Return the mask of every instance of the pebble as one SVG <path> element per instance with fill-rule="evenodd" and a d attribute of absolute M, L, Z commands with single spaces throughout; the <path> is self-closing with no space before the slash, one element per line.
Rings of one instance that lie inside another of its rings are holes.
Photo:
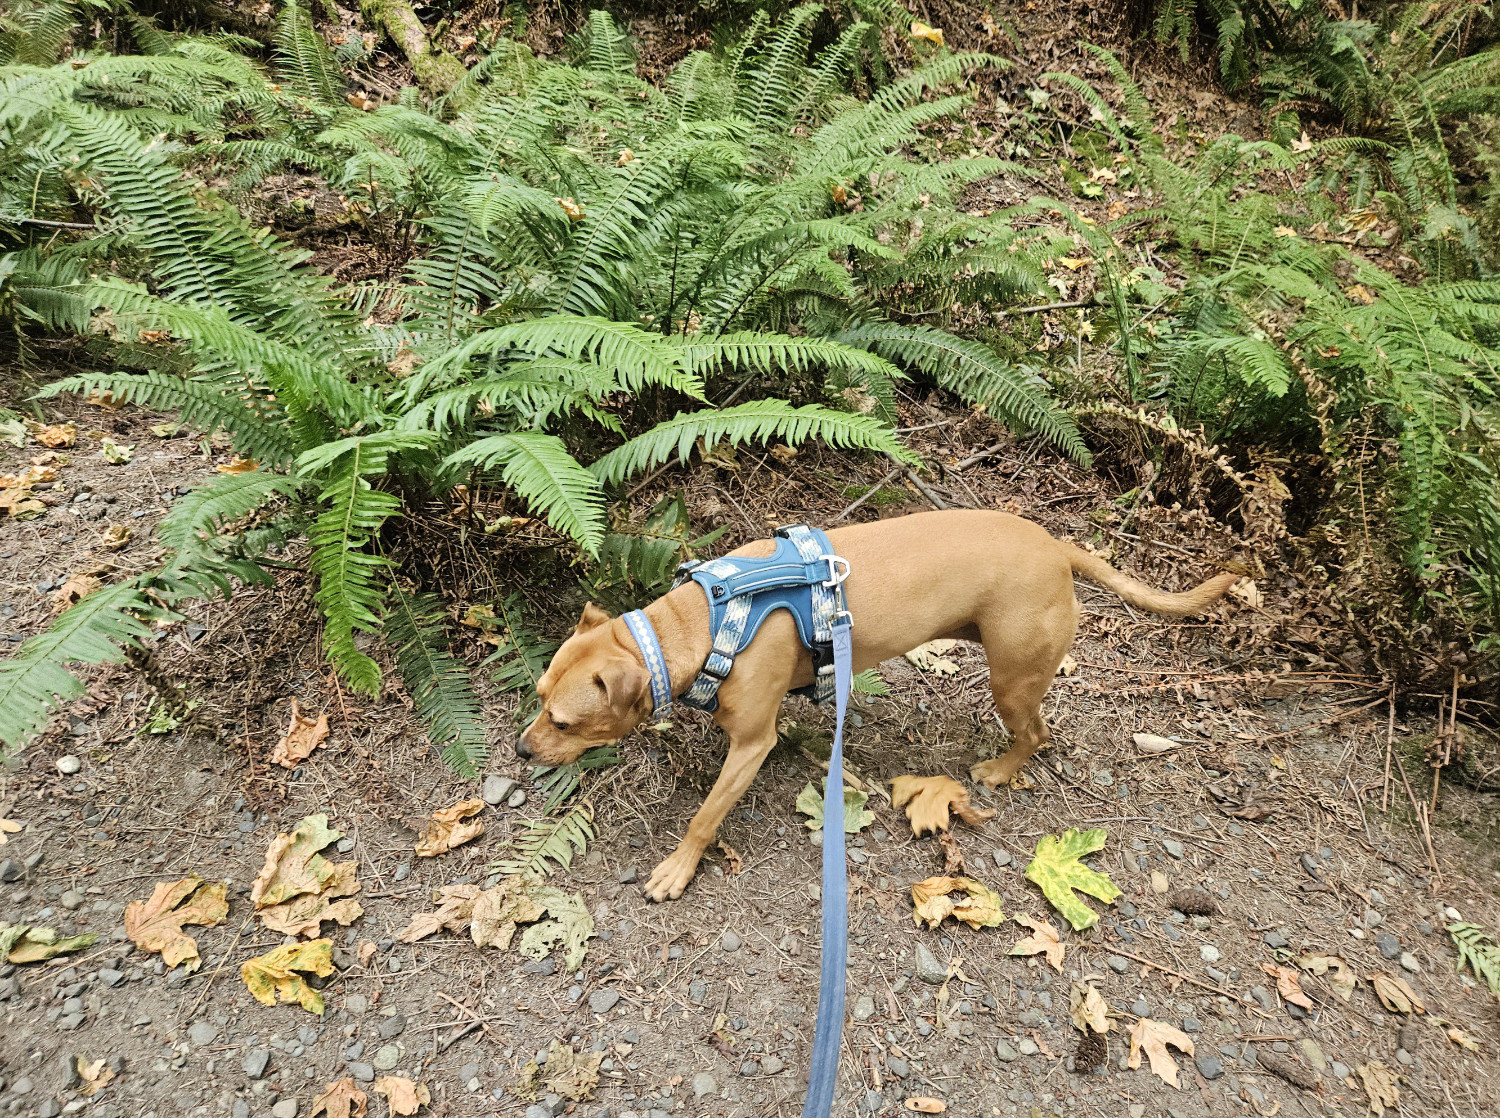
<path fill-rule="evenodd" d="M 1383 923 L 1383 916 L 1377 911 L 1372 908 L 1367 907 L 1364 911 L 1363 918 L 1363 923 L 1366 928 L 1373 928 L 1378 926 Z"/>
<path fill-rule="evenodd" d="M 81 771 L 82 765 L 81 759 L 75 755 L 69 754 L 58 758 L 56 765 L 58 771 L 64 775 L 74 775 Z"/>
<path fill-rule="evenodd" d="M 1199 944 L 1200 957 L 1203 962 L 1211 964 L 1219 961 L 1221 957 L 1221 952 L 1214 944 Z"/>
<path fill-rule="evenodd" d="M 76 890 L 70 889 L 63 892 L 58 899 L 59 903 L 65 908 L 69 910 L 75 910 L 83 904 L 85 899 L 83 895 Z"/>
<path fill-rule="evenodd" d="M 853 1012 L 853 1016 L 856 1021 L 862 1022 L 870 1020 L 875 1014 L 876 1009 L 873 997 L 868 994 L 863 994 L 857 998 Z"/>
<path fill-rule="evenodd" d="M 407 1018 L 398 1014 L 382 1021 L 379 1028 L 379 1034 L 382 1039 L 391 1040 L 401 1035 L 407 1027 Z M 308 1040 L 303 1043 L 313 1043 Z"/>
<path fill-rule="evenodd" d="M 1194 1062 L 1200 1074 L 1207 1080 L 1213 1080 L 1222 1076 L 1224 1072 L 1224 1066 L 1222 1060 L 1215 1056 L 1205 1054 L 1196 1056 Z"/>
<path fill-rule="evenodd" d="M 98 978 L 105 985 L 112 988 L 120 985 L 125 979 L 123 972 L 110 968 L 103 968 L 98 973 Z"/>
<path fill-rule="evenodd" d="M 242 1069 L 247 1077 L 252 1080 L 258 1080 L 265 1074 L 270 1058 L 270 1053 L 268 1049 L 261 1048 L 253 1050 L 244 1057 L 241 1062 Z"/>
<path fill-rule="evenodd" d="M 371 1061 L 374 1068 L 381 1071 L 389 1071 L 395 1068 L 401 1059 L 401 1049 L 395 1045 L 386 1045 L 379 1048 Z"/>
<path fill-rule="evenodd" d="M 1003 867 L 1011 864 L 1014 860 L 1012 854 L 1001 848 L 997 848 L 991 853 L 997 867 Z"/>
<path fill-rule="evenodd" d="M 767 1075 L 772 1075 L 781 1072 L 786 1067 L 785 1062 L 779 1057 L 774 1055 L 770 1055 L 763 1058 L 760 1065 L 762 1074 Z"/>
<path fill-rule="evenodd" d="M 999 1040 L 996 1046 L 996 1055 L 999 1060 L 1006 1063 L 1014 1062 L 1019 1056 L 1015 1049 L 1008 1043 L 1004 1040 Z"/>
<path fill-rule="evenodd" d="M 527 801 L 527 792 L 523 789 L 517 788 L 507 797 L 506 804 L 511 808 L 518 808 L 524 805 Z"/>
<path fill-rule="evenodd" d="M 718 1093 L 718 1085 L 714 1077 L 706 1072 L 699 1072 L 692 1077 L 691 1084 L 695 1098 L 700 1098 Z"/>
<path fill-rule="evenodd" d="M 1401 954 L 1401 946 L 1398 937 L 1389 932 L 1383 932 L 1375 937 L 1375 944 L 1381 955 L 1388 960 L 1396 960 Z"/>
<path fill-rule="evenodd" d="M 1039 1047 L 1034 1040 L 1027 1038 L 1022 1038 L 1017 1045 L 1017 1049 L 1020 1055 L 1027 1056 L 1032 1056 L 1039 1053 Z"/>
<path fill-rule="evenodd" d="M 1309 1037 L 1302 1040 L 1300 1047 L 1303 1058 L 1306 1063 L 1320 1072 L 1327 1070 L 1327 1058 L 1315 1040 Z"/>
<path fill-rule="evenodd" d="M 617 876 L 617 881 L 622 884 L 631 884 L 637 882 L 639 875 L 638 867 L 632 865 L 620 871 Z"/>
<path fill-rule="evenodd" d="M 22 866 L 9 859 L 0 861 L 0 883 L 9 883 L 19 880 L 23 874 Z"/>
<path fill-rule="evenodd" d="M 516 781 L 510 777 L 492 774 L 485 778 L 482 787 L 482 799 L 491 806 L 497 806 L 504 802 L 516 789 Z"/>
<path fill-rule="evenodd" d="M 1138 1017 L 1150 1017 L 1151 1009 L 1149 1002 L 1142 996 L 1139 995 L 1131 1007 L 1131 1013 Z"/>
<path fill-rule="evenodd" d="M 18 1096 L 24 1096 L 30 1093 L 34 1087 L 33 1082 L 27 1077 L 23 1076 L 15 1081 L 11 1088 L 11 1092 Z"/>
<path fill-rule="evenodd" d="M 272 1118 L 296 1118 L 298 1111 L 298 1101 L 294 1098 L 285 1098 L 278 1101 L 271 1109 Z"/>
<path fill-rule="evenodd" d="M 1124 974 L 1129 970 L 1130 962 L 1122 956 L 1116 955 L 1111 955 L 1107 957 L 1107 964 L 1116 974 Z"/>
<path fill-rule="evenodd" d="M 1415 955 L 1409 952 L 1405 952 L 1400 955 L 1399 963 L 1401 967 L 1412 973 L 1419 973 L 1421 970 L 1420 964 Z"/>
<path fill-rule="evenodd" d="M 209 1021 L 197 1020 L 190 1025 L 188 1031 L 188 1040 L 196 1046 L 205 1046 L 212 1043 L 218 1036 L 218 1026 Z"/>
<path fill-rule="evenodd" d="M 347 1070 L 353 1078 L 361 1082 L 371 1082 L 374 1078 L 375 1068 L 369 1063 L 355 1061 L 347 1064 Z"/>
<path fill-rule="evenodd" d="M 1275 1008 L 1275 1002 L 1264 987 L 1257 985 L 1250 988 L 1249 992 L 1251 996 L 1263 1010 L 1270 1011 Z"/>
<path fill-rule="evenodd" d="M 1162 841 L 1162 845 L 1168 854 L 1174 858 L 1180 859 L 1184 857 L 1186 852 L 1184 844 L 1178 841 L 1169 839 Z"/>
<path fill-rule="evenodd" d="M 251 1118 L 251 1110 L 248 1101 L 242 1098 L 236 1098 L 233 1103 L 231 1110 L 231 1118 Z"/>
<path fill-rule="evenodd" d="M 459 1078 L 460 1082 L 466 1085 L 473 1081 L 477 1080 L 480 1072 L 480 1064 L 471 1062 L 464 1065 L 459 1069 Z"/>
<path fill-rule="evenodd" d="M 706 982 L 700 979 L 695 979 L 689 985 L 689 998 L 695 1004 L 701 1005 L 705 999 L 707 991 Z"/>
<path fill-rule="evenodd" d="M 554 974 L 556 970 L 556 960 L 550 956 L 544 959 L 528 961 L 522 968 L 523 973 L 546 977 Z"/>
<path fill-rule="evenodd" d="M 933 985 L 940 985 L 947 980 L 947 968 L 939 962 L 930 949 L 924 944 L 919 942 L 915 949 L 915 966 L 918 977 L 923 981 Z"/>
<path fill-rule="evenodd" d="M 1341 1081 L 1350 1075 L 1350 1069 L 1344 1064 L 1339 1061 L 1335 1060 L 1329 1063 L 1329 1070 L 1332 1075 Z"/>
<path fill-rule="evenodd" d="M 1189 1016 L 1182 1017 L 1181 1026 L 1183 1032 L 1191 1034 L 1195 1034 L 1202 1031 L 1202 1024 L 1195 1017 Z"/>
<path fill-rule="evenodd" d="M 361 1015 L 368 1010 L 368 1000 L 364 995 L 356 994 L 350 994 L 345 999 L 345 1008 L 352 1014 Z"/>
<path fill-rule="evenodd" d="M 595 1013 L 602 1014 L 614 1008 L 620 1000 L 620 993 L 614 989 L 605 989 L 596 991 L 589 996 L 588 1002 L 590 1010 Z"/>
<path fill-rule="evenodd" d="M 411 864 L 403 862 L 397 866 L 392 876 L 392 881 L 399 882 L 406 880 L 411 871 Z"/>
<path fill-rule="evenodd" d="M 886 1064 L 889 1074 L 897 1078 L 905 1079 L 910 1073 L 909 1062 L 902 1058 L 892 1056 L 887 1058 Z"/>
<path fill-rule="evenodd" d="M 1151 887 L 1153 892 L 1157 894 L 1165 894 L 1169 888 L 1169 882 L 1166 874 L 1159 870 L 1153 870 L 1151 874 Z"/>
<path fill-rule="evenodd" d="M 738 950 L 742 945 L 742 939 L 734 931 L 725 931 L 721 937 L 720 942 L 720 949 L 726 952 L 733 952 Z"/>

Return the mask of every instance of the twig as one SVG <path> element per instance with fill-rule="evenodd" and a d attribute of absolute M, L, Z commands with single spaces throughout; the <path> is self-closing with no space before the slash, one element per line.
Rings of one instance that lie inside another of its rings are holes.
<path fill-rule="evenodd" d="M 50 228 L 89 230 L 96 230 L 100 227 L 93 223 L 64 222 L 24 217 L 16 217 L 0 215 L 0 221 L 22 225 L 27 225 Z"/>
<path fill-rule="evenodd" d="M 483 1021 L 474 1021 L 467 1024 L 454 1034 L 438 1044 L 436 1051 L 439 1055 L 444 1052 L 454 1044 L 483 1027 Z"/>
<path fill-rule="evenodd" d="M 949 468 L 956 471 L 960 471 L 983 460 L 995 456 L 1009 444 L 1003 441 L 995 444 L 955 464 Z"/>
<path fill-rule="evenodd" d="M 1003 310 L 996 312 L 995 317 L 1002 318 L 1012 315 L 1039 313 L 1055 310 L 1082 307 L 1090 304 L 1094 301 L 1091 299 L 1067 301 Z"/>
<path fill-rule="evenodd" d="M 1190 984 L 1228 998 L 1237 1002 L 1242 1000 L 1240 996 L 1231 991 L 1206 983 L 1191 976 L 1164 966 L 1149 959 L 1121 950 L 1116 945 L 1088 944 L 1088 946 L 1127 958 L 1177 978 Z"/>
<path fill-rule="evenodd" d="M 1389 700 L 1388 731 L 1385 755 L 1382 791 L 1382 813 L 1388 813 L 1391 783 L 1391 766 L 1393 749 L 1395 714 L 1395 683 L 1393 679 Z"/>
<path fill-rule="evenodd" d="M 1294 729 L 1260 737 L 1255 739 L 1256 744 L 1292 736 L 1310 730 L 1327 726 L 1362 712 L 1387 701 L 1386 697 L 1383 696 L 1373 701 L 1354 708 L 1305 725 Z"/>
<path fill-rule="evenodd" d="M 888 454 L 888 457 L 912 483 L 923 496 L 939 510 L 945 510 L 949 507 L 938 494 L 937 494 L 918 477 L 915 471 Z"/>
<path fill-rule="evenodd" d="M 873 486 L 839 513 L 832 518 L 830 522 L 837 522 L 843 519 L 858 508 L 887 484 L 898 476 L 902 471 L 900 467 L 892 470 Z"/>
<path fill-rule="evenodd" d="M 939 421 L 923 425 L 898 428 L 894 429 L 896 434 L 907 434 L 947 426 L 959 421 L 955 418 L 948 418 Z"/>
<path fill-rule="evenodd" d="M 1396 766 L 1415 813 L 1433 872 L 1433 889 L 1437 886 L 1442 880 L 1431 838 L 1427 817 L 1422 805 L 1418 803 L 1404 770 L 1404 765 L 1399 756 L 1395 756 Z"/>
<path fill-rule="evenodd" d="M 232 956 L 239 941 L 245 930 L 253 925 L 253 920 L 246 920 L 239 928 L 234 939 L 218 965 L 208 977 L 199 995 L 186 1015 L 180 1019 L 184 1022 L 190 1020 L 209 993 L 214 982 Z"/>

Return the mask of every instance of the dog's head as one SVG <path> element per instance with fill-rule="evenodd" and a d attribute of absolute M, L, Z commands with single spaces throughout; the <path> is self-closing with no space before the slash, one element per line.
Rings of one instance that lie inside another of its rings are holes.
<path fill-rule="evenodd" d="M 614 742 L 636 726 L 648 712 L 650 704 L 650 677 L 638 659 L 622 644 L 608 614 L 591 603 L 587 605 L 573 634 L 561 645 L 536 687 L 543 708 L 517 740 L 516 755 L 548 766 L 571 763 L 590 748 Z"/>

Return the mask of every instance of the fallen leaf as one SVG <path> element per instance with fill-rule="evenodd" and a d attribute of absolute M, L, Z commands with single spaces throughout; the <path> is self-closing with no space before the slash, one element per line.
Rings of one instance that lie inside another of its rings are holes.
<path fill-rule="evenodd" d="M 635 161 L 635 156 L 631 148 L 626 147 L 621 149 L 615 165 L 618 167 L 625 166 Z"/>
<path fill-rule="evenodd" d="M 36 441 L 45 446 L 53 448 L 71 447 L 76 443 L 77 431 L 76 423 L 68 423 L 50 426 L 29 420 L 26 423 L 28 431 Z"/>
<path fill-rule="evenodd" d="M 936 837 L 944 856 L 944 865 L 941 873 L 946 876 L 966 876 L 966 866 L 963 854 L 954 834 L 950 831 L 939 831 Z"/>
<path fill-rule="evenodd" d="M 406 943 L 413 943 L 445 929 L 452 932 L 459 932 L 469 925 L 476 899 L 483 890 L 478 885 L 465 884 L 442 887 L 439 894 L 439 907 L 435 911 L 418 913 L 413 916 L 407 928 L 398 934 L 398 939 Z M 375 944 L 368 944 L 372 956 L 375 950 Z M 365 961 L 363 946 L 360 958 Z"/>
<path fill-rule="evenodd" d="M 1181 743 L 1158 735 L 1143 733 L 1135 733 L 1132 738 L 1135 744 L 1143 753 L 1158 754 L 1181 748 Z"/>
<path fill-rule="evenodd" d="M 1068 257 L 1064 256 L 1059 258 L 1059 262 L 1071 271 L 1075 271 L 1091 265 L 1095 262 L 1090 258 L 1078 257 Z"/>
<path fill-rule="evenodd" d="M 1356 1071 L 1360 1078 L 1369 1101 L 1369 1112 L 1379 1116 L 1385 1113 L 1386 1108 L 1396 1109 L 1399 1105 L 1400 1094 L 1397 1073 L 1382 1063 L 1373 1061 L 1357 1067 Z"/>
<path fill-rule="evenodd" d="M 588 939 L 594 935 L 594 922 L 579 893 L 570 894 L 550 885 L 529 888 L 526 896 L 546 909 L 550 919 L 531 925 L 522 935 L 518 950 L 524 956 L 538 960 L 548 957 L 554 944 L 563 948 L 563 969 L 570 971 L 577 970 L 584 960 Z"/>
<path fill-rule="evenodd" d="M 1090 982 L 1074 982 L 1070 991 L 1070 1018 L 1075 1027 L 1085 1033 L 1091 1032 L 1103 1034 L 1110 1032 L 1111 1024 L 1107 1016 L 1109 1008 L 1108 1004 L 1099 992 Z"/>
<path fill-rule="evenodd" d="M 7 834 L 16 834 L 21 833 L 24 829 L 24 825 L 15 820 L 7 818 L 0 818 L 0 847 L 8 843 Z"/>
<path fill-rule="evenodd" d="M 463 821 L 485 810 L 485 802 L 481 797 L 462 801 L 433 813 L 422 839 L 417 842 L 414 852 L 421 857 L 435 857 L 484 834 L 484 824 L 482 820 Z"/>
<path fill-rule="evenodd" d="M 1263 971 L 1276 979 L 1278 992 L 1283 1000 L 1308 1010 L 1315 1009 L 1314 1004 L 1301 989 L 1297 970 L 1284 966 L 1262 963 L 1261 966 Z"/>
<path fill-rule="evenodd" d="M 1099 915 L 1074 895 L 1074 889 L 1111 904 L 1122 892 L 1108 877 L 1083 865 L 1081 858 L 1102 848 L 1108 834 L 1101 828 L 1080 832 L 1069 827 L 1060 838 L 1048 834 L 1039 840 L 1034 858 L 1025 870 L 1026 878 L 1039 886 L 1048 900 L 1071 924 L 1077 932 L 1097 924 Z"/>
<path fill-rule="evenodd" d="M 603 1052 L 577 1053 L 571 1047 L 555 1039 L 551 1041 L 544 1068 L 533 1058 L 523 1068 L 520 1079 L 512 1089 L 512 1093 L 523 1100 L 532 1101 L 547 1092 L 575 1101 L 581 1101 L 591 1096 L 599 1082 L 598 1068 L 604 1056 Z"/>
<path fill-rule="evenodd" d="M 341 832 L 329 828 L 327 814 L 317 814 L 303 818 L 291 833 L 279 833 L 268 848 L 263 867 L 252 884 L 250 899 L 257 910 L 283 903 L 299 895 L 320 893 L 334 876 L 335 868 L 319 854 L 322 849 L 343 837 Z"/>
<path fill-rule="evenodd" d="M 333 874 L 318 893 L 299 895 L 279 904 L 266 906 L 258 910 L 265 927 L 289 935 L 316 937 L 321 933 L 321 922 L 331 920 L 346 927 L 365 913 L 358 900 L 349 899 L 362 888 L 356 877 L 356 862 L 333 865 Z"/>
<path fill-rule="evenodd" d="M 127 545 L 131 538 L 131 531 L 126 525 L 113 524 L 106 527 L 102 533 L 100 541 L 105 549 L 111 551 L 119 551 Z"/>
<path fill-rule="evenodd" d="M 172 336 L 170 330 L 160 329 L 139 329 L 137 335 L 137 340 L 143 344 L 156 344 L 171 340 Z"/>
<path fill-rule="evenodd" d="M 285 768 L 292 769 L 309 756 L 312 751 L 324 743 L 329 733 L 327 713 L 319 713 L 315 719 L 301 712 L 297 700 L 293 697 L 289 724 L 283 736 L 274 749 L 271 760 Z"/>
<path fill-rule="evenodd" d="M 778 461 L 785 463 L 790 462 L 798 456 L 799 452 L 798 448 L 785 444 L 776 444 L 770 448 L 769 454 Z"/>
<path fill-rule="evenodd" d="M 912 775 L 901 775 L 892 780 L 892 805 L 897 808 L 904 808 L 914 835 L 947 830 L 950 824 L 949 814 L 950 810 L 971 826 L 978 826 L 995 815 L 995 810 L 975 808 L 971 804 L 968 791 L 957 780 L 944 776 L 923 777 Z"/>
<path fill-rule="evenodd" d="M 91 1097 L 110 1083 L 115 1075 L 114 1068 L 108 1067 L 104 1057 L 90 1062 L 81 1057 L 74 1056 L 74 1063 L 80 1082 L 75 1089 L 81 1097 Z"/>
<path fill-rule="evenodd" d="M 1264 596 L 1252 579 L 1242 579 L 1230 587 L 1228 593 L 1248 606 L 1259 609 L 1264 607 Z"/>
<path fill-rule="evenodd" d="M 257 459 L 238 457 L 226 464 L 220 464 L 215 467 L 216 471 L 225 474 L 237 474 L 253 472 L 258 469 L 259 464 Z"/>
<path fill-rule="evenodd" d="M 61 587 L 51 593 L 52 611 L 54 615 L 62 613 L 101 587 L 99 580 L 91 575 L 75 575 L 68 578 Z"/>
<path fill-rule="evenodd" d="M 913 1097 L 905 1100 L 904 1107 L 910 1111 L 928 1114 L 941 1114 L 946 1112 L 947 1104 L 942 1100 L 931 1097 Z"/>
<path fill-rule="evenodd" d="M 424 363 L 424 359 L 413 350 L 403 347 L 390 362 L 386 364 L 387 371 L 397 378 L 402 379 L 410 376 L 418 367 Z"/>
<path fill-rule="evenodd" d="M 282 1003 L 296 1002 L 309 1011 L 321 1015 L 324 1010 L 323 994 L 306 983 L 304 972 L 325 978 L 334 971 L 331 955 L 333 944 L 328 938 L 284 945 L 263 955 L 249 959 L 241 967 L 242 980 L 253 996 L 264 1005 L 275 1006 L 279 998 Z"/>
<path fill-rule="evenodd" d="M 1357 976 L 1345 960 L 1338 956 L 1323 954 L 1303 955 L 1297 964 L 1303 970 L 1319 976 L 1328 975 L 1329 986 L 1345 1001 L 1350 1001 L 1357 982 Z"/>
<path fill-rule="evenodd" d="M 424 1085 L 402 1076 L 380 1076 L 375 1079 L 373 1087 L 374 1092 L 385 1097 L 392 1115 L 407 1116 L 416 1114 L 420 1106 L 429 1105 L 431 1101 L 429 1089 Z"/>
<path fill-rule="evenodd" d="M 941 29 L 934 28 L 920 21 L 913 21 L 910 26 L 910 33 L 913 38 L 929 42 L 938 47 L 944 47 L 944 35 Z"/>
<path fill-rule="evenodd" d="M 720 839 L 718 845 L 725 858 L 726 871 L 729 876 L 735 876 L 743 871 L 743 859 L 739 852 Z"/>
<path fill-rule="evenodd" d="M 133 444 L 128 445 L 117 443 L 109 437 L 104 437 L 101 441 L 101 453 L 107 463 L 114 464 L 126 464 L 130 462 L 135 448 Z"/>
<path fill-rule="evenodd" d="M 377 946 L 374 942 L 368 941 L 364 941 L 360 943 L 358 950 L 358 957 L 362 966 L 368 967 L 378 950 Z M 405 942 L 414 942 L 409 940 Z"/>
<path fill-rule="evenodd" d="M 846 833 L 856 833 L 874 821 L 875 816 L 865 808 L 868 801 L 867 793 L 845 786 L 844 791 L 844 825 Z M 810 830 L 821 831 L 824 824 L 824 802 L 816 787 L 810 781 L 798 795 L 795 805 L 796 811 L 810 817 L 805 824 Z"/>
<path fill-rule="evenodd" d="M 1048 963 L 1060 974 L 1065 953 L 1065 945 L 1061 942 L 1058 930 L 1052 925 L 1044 920 L 1035 919 L 1026 914 L 1019 914 L 1014 917 L 1015 922 L 1031 929 L 1032 934 L 1017 942 L 1008 954 L 1015 956 L 1026 956 L 1038 954 L 1044 954 Z"/>
<path fill-rule="evenodd" d="M 1283 238 L 1294 238 L 1298 236 L 1296 229 L 1292 227 L 1284 225 L 1278 225 L 1273 228 L 1273 232 L 1276 237 Z"/>
<path fill-rule="evenodd" d="M 1194 1043 L 1188 1035 L 1165 1023 L 1147 1018 L 1139 1018 L 1129 1030 L 1130 1045 L 1128 1067 L 1139 1070 L 1141 1050 L 1145 1051 L 1150 1061 L 1150 1070 L 1165 1082 L 1175 1088 L 1180 1087 L 1177 1063 L 1166 1049 L 1169 1044 L 1190 1056 L 1195 1054 Z"/>
<path fill-rule="evenodd" d="M 1364 284 L 1355 284 L 1343 292 L 1349 300 L 1365 305 L 1372 305 L 1376 297 Z"/>
<path fill-rule="evenodd" d="M 181 428 L 179 424 L 172 422 L 163 422 L 150 426 L 149 431 L 152 436 L 161 439 L 167 439 L 175 436 Z"/>
<path fill-rule="evenodd" d="M 1313 147 L 1313 143 L 1309 138 L 1308 133 L 1304 130 L 1301 134 L 1300 138 L 1291 140 L 1289 145 L 1291 150 L 1298 153 L 1308 151 Z"/>
<path fill-rule="evenodd" d="M 25 423 L 19 419 L 0 420 L 0 441 L 19 448 L 25 445 L 27 430 Z"/>
<path fill-rule="evenodd" d="M 99 938 L 96 934 L 88 933 L 69 937 L 59 938 L 55 929 L 18 925 L 10 926 L 0 925 L 0 956 L 16 965 L 44 961 L 62 954 L 73 953 L 93 945 Z"/>
<path fill-rule="evenodd" d="M 1455 1026 L 1450 1026 L 1445 1029 L 1445 1034 L 1452 1043 L 1468 1051 L 1475 1052 L 1481 1051 L 1482 1046 L 1471 1038 L 1460 1029 Z"/>
<path fill-rule="evenodd" d="M 1419 1014 L 1425 1012 L 1425 1006 L 1419 997 L 1401 977 L 1385 972 L 1378 972 L 1369 976 L 1369 980 L 1382 1004 L 1392 1012 L 1407 1014 L 1414 1011 Z"/>
<path fill-rule="evenodd" d="M 477 947 L 492 946 L 502 950 L 509 948 L 518 925 L 539 920 L 547 911 L 546 904 L 533 895 L 541 885 L 541 879 L 531 875 L 514 875 L 477 895 L 471 907 L 470 935 Z"/>
<path fill-rule="evenodd" d="M 361 91 L 346 93 L 346 101 L 357 110 L 363 112 L 372 110 L 378 106 L 378 101 L 369 97 Z"/>
<path fill-rule="evenodd" d="M 943 655 L 953 649 L 957 644 L 957 640 L 944 638 L 927 642 L 905 653 L 903 657 L 920 670 L 929 671 L 934 675 L 943 676 L 956 674 L 959 670 L 957 663 Z"/>
<path fill-rule="evenodd" d="M 1001 909 L 1001 898 L 982 883 L 972 878 L 939 876 L 929 878 L 911 885 L 914 921 L 920 926 L 925 920 L 928 928 L 935 928 L 949 915 L 975 929 L 1000 926 L 1004 919 Z M 963 894 L 957 901 L 950 897 L 952 893 Z"/>
<path fill-rule="evenodd" d="M 169 968 L 182 965 L 185 974 L 197 970 L 201 963 L 197 942 L 181 930 L 186 923 L 210 928 L 224 922 L 228 912 L 226 882 L 207 882 L 195 875 L 174 882 L 157 883 L 149 900 L 130 902 L 124 913 L 124 929 L 128 937 L 143 951 L 160 953 L 164 964 Z"/>
<path fill-rule="evenodd" d="M 560 207 L 572 222 L 583 221 L 586 215 L 583 208 L 571 197 L 555 199 Z"/>
<path fill-rule="evenodd" d="M 359 1089 L 351 1076 L 346 1076 L 326 1086 L 324 1092 L 313 1099 L 307 1118 L 314 1118 L 321 1113 L 330 1118 L 361 1118 L 366 1113 L 368 1101 L 367 1095 Z"/>
<path fill-rule="evenodd" d="M 842 205 L 846 203 L 848 196 L 847 189 L 843 183 L 835 183 L 830 190 L 830 198 L 835 204 Z"/>

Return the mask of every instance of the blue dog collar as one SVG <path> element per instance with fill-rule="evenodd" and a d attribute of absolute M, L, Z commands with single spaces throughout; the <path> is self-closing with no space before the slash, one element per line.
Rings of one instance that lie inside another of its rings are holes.
<path fill-rule="evenodd" d="M 642 610 L 637 610 L 624 614 L 622 618 L 641 652 L 650 676 L 650 685 L 655 717 L 664 717 L 670 712 L 673 702 L 670 678 L 660 644 L 650 621 Z"/>

